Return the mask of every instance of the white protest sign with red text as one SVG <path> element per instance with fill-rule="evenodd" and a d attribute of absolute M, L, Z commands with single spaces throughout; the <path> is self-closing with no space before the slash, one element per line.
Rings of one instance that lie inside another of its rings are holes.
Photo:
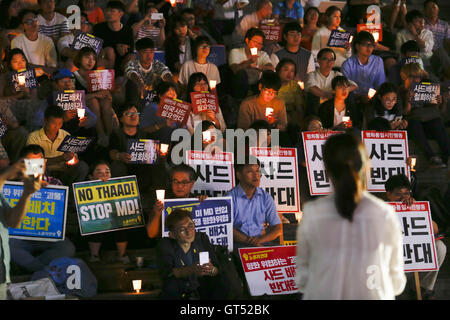
<path fill-rule="evenodd" d="M 296 246 L 279 246 L 277 247 L 239 248 L 239 252 L 246 279 L 252 296 L 258 296 L 266 294 L 271 295 L 294 294 L 299 292 L 295 282 L 296 268 Z"/>
<path fill-rule="evenodd" d="M 87 86 L 88 92 L 94 92 L 102 90 L 114 90 L 114 83 L 115 73 L 113 69 L 105 69 L 103 70 L 92 70 L 87 73 Z"/>
<path fill-rule="evenodd" d="M 427 201 L 418 201 L 409 206 L 399 202 L 390 202 L 398 215 L 401 226 L 403 238 L 403 246 L 404 268 L 404 272 L 431 271 L 435 271 L 439 269 L 438 264 L 431 216 L 429 202 Z"/>
<path fill-rule="evenodd" d="M 262 23 L 261 23 L 259 27 L 263 32 L 265 36 L 265 40 L 278 42 L 282 40 L 282 26 L 278 24 Z"/>

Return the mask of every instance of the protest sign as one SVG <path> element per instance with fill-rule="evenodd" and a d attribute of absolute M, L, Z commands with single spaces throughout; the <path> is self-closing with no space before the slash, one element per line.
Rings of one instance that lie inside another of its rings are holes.
<path fill-rule="evenodd" d="M 410 207 L 400 202 L 390 202 L 397 214 L 400 222 L 403 238 L 403 248 L 404 266 L 405 272 L 434 271 L 439 269 L 437 258 L 431 215 L 430 210 L 430 206 L 428 201 L 416 201 Z"/>
<path fill-rule="evenodd" d="M 226 58 L 226 53 L 225 46 L 220 44 L 212 44 L 210 47 L 210 53 L 208 57 L 207 56 L 207 61 L 212 63 L 216 65 L 218 67 L 227 63 Z"/>
<path fill-rule="evenodd" d="M 71 110 L 84 109 L 86 108 L 85 97 L 85 90 L 67 90 L 63 91 L 53 91 L 53 104 L 58 106 L 65 110 Z"/>
<path fill-rule="evenodd" d="M 90 137 L 89 137 L 88 137 L 66 136 L 57 149 L 57 151 L 65 152 L 80 153 L 85 152 L 92 142 L 93 142 L 94 138 Z"/>
<path fill-rule="evenodd" d="M 195 195 L 203 194 L 212 197 L 222 196 L 232 189 L 235 185 L 233 161 L 233 153 L 229 152 L 216 152 L 213 156 L 210 152 L 202 151 L 186 150 L 186 164 L 194 168 L 197 173 L 198 177 L 193 187 L 192 192 Z"/>
<path fill-rule="evenodd" d="M 357 33 L 359 33 L 361 31 L 366 31 L 372 34 L 375 40 L 375 42 L 379 42 L 382 41 L 382 24 L 374 23 L 368 23 L 366 24 L 357 24 Z"/>
<path fill-rule="evenodd" d="M 74 38 L 73 42 L 70 46 L 71 49 L 75 50 L 79 50 L 83 48 L 84 47 L 89 47 L 95 50 L 98 56 L 103 46 L 103 39 L 94 36 L 94 35 L 87 33 L 83 32 L 79 32 Z"/>
<path fill-rule="evenodd" d="M 279 246 L 275 247 L 239 248 L 239 252 L 242 264 L 249 289 L 252 296 L 260 296 L 265 294 L 272 295 L 295 294 L 298 290 L 295 280 L 296 272 L 296 246 Z"/>
<path fill-rule="evenodd" d="M 99 180 L 74 183 L 73 186 L 74 195 L 81 235 L 93 234 L 140 227 L 144 225 L 143 212 L 137 182 L 135 176 L 128 176 L 124 177 L 112 178 L 106 182 Z"/>
<path fill-rule="evenodd" d="M 416 63 L 422 66 L 423 66 L 423 62 L 422 59 L 418 56 L 409 56 L 411 57 L 406 57 L 402 59 L 401 60 L 400 65 L 404 65 L 412 63 Z"/>
<path fill-rule="evenodd" d="M 260 161 L 261 167 L 261 179 L 260 186 L 272 196 L 276 205 L 278 213 L 300 212 L 300 195 L 298 177 L 299 177 L 297 153 L 297 149 L 293 148 L 283 148 L 251 147 L 249 152 Z"/>
<path fill-rule="evenodd" d="M 195 114 L 201 113 L 201 112 L 209 110 L 212 110 L 216 113 L 220 112 L 219 111 L 218 102 L 218 98 L 216 92 L 210 92 L 204 91 L 206 92 L 192 92 L 190 93 L 192 104 L 192 112 Z"/>
<path fill-rule="evenodd" d="M 155 90 L 145 90 L 144 93 L 142 101 L 142 105 L 144 106 L 147 104 L 155 102 L 156 100 L 157 95 Z"/>
<path fill-rule="evenodd" d="M 165 221 L 174 209 L 181 209 L 189 211 L 196 228 L 196 231 L 206 233 L 209 237 L 211 244 L 218 245 L 227 246 L 230 252 L 233 250 L 233 205 L 231 197 L 219 197 L 215 198 L 208 198 L 200 202 L 197 198 L 181 199 L 164 199 L 164 210 L 162 216 L 162 237 L 168 237 L 169 231 L 165 225 Z"/>
<path fill-rule="evenodd" d="M 408 155 L 408 143 L 407 132 L 402 130 L 396 131 L 379 132 L 378 131 L 362 131 L 362 140 L 371 161 L 371 167 L 367 174 L 367 183 L 369 192 L 384 192 L 385 190 L 384 184 L 391 176 L 399 174 L 405 174 L 410 180 L 410 172 L 406 162 Z"/>
<path fill-rule="evenodd" d="M 265 40 L 270 41 L 278 42 L 282 40 L 282 26 L 278 24 L 268 23 L 264 21 L 260 23 L 259 27 L 263 32 L 265 36 Z"/>
<path fill-rule="evenodd" d="M 172 120 L 179 123 L 183 126 L 185 125 L 188 119 L 191 110 L 191 106 L 189 103 L 176 99 L 172 99 L 166 96 L 161 102 L 158 108 L 157 116 Z"/>
<path fill-rule="evenodd" d="M 131 155 L 131 159 L 129 163 L 136 164 L 153 164 L 157 162 L 158 158 L 159 144 L 159 140 L 143 139 L 128 139 L 127 146 L 127 153 Z"/>
<path fill-rule="evenodd" d="M 24 87 L 32 89 L 32 88 L 36 88 L 39 86 L 36 75 L 36 72 L 34 68 L 30 69 L 26 69 L 20 70 L 16 72 L 13 72 L 10 74 L 9 81 L 11 85 L 13 90 L 16 92 L 20 91 L 20 86 L 24 86 Z"/>
<path fill-rule="evenodd" d="M 327 43 L 327 47 L 334 47 L 347 48 L 351 34 L 350 32 L 340 31 L 336 29 L 332 30 L 329 38 Z"/>
<path fill-rule="evenodd" d="M 68 196 L 69 187 L 65 186 L 48 185 L 47 187 L 41 189 L 33 194 L 30 199 L 26 214 L 18 228 L 9 228 L 9 236 L 12 238 L 41 241 L 55 241 L 64 240 L 65 236 L 66 217 Z M 3 195 L 11 207 L 15 207 L 19 201 L 23 191 L 23 182 L 17 182 L 7 181 L 3 187 Z"/>
<path fill-rule="evenodd" d="M 103 70 L 92 70 L 87 72 L 87 78 L 88 92 L 95 92 L 101 90 L 114 90 L 114 80 L 115 74 L 114 69 L 105 69 Z"/>
<path fill-rule="evenodd" d="M 421 82 L 413 85 L 413 91 L 414 95 L 413 100 L 414 104 L 419 103 L 432 103 L 436 104 L 437 102 L 437 97 L 440 93 L 440 83 Z"/>
<path fill-rule="evenodd" d="M 310 195 L 325 195 L 331 193 L 333 189 L 326 172 L 323 161 L 323 147 L 328 137 L 335 134 L 340 133 L 336 131 L 316 132 L 310 131 L 302 133 L 303 139 L 304 152 L 310 190 Z"/>

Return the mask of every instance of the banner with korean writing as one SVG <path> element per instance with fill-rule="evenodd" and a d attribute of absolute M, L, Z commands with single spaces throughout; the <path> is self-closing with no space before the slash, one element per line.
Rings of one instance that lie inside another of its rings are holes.
<path fill-rule="evenodd" d="M 176 209 L 181 209 L 189 211 L 196 228 L 196 231 L 206 233 L 209 237 L 211 243 L 217 245 L 227 246 L 230 252 L 233 250 L 233 205 L 231 197 L 219 197 L 215 198 L 208 198 L 200 202 L 197 198 L 179 199 L 164 199 L 164 210 L 162 216 L 162 237 L 168 237 L 169 231 L 165 225 L 165 221 L 170 214 Z"/>
<path fill-rule="evenodd" d="M 428 201 L 418 201 L 409 206 L 399 202 L 390 202 L 389 204 L 393 206 L 398 216 L 401 226 L 403 238 L 403 246 L 404 268 L 405 272 L 422 271 L 436 271 L 439 267 L 436 250 L 430 210 L 430 206 Z"/>
<path fill-rule="evenodd" d="M 309 186 L 311 195 L 325 195 L 331 193 L 333 189 L 325 169 L 323 161 L 323 147 L 328 137 L 335 134 L 340 133 L 336 131 L 316 132 L 310 131 L 302 133 L 303 138 L 303 142 Z"/>
<path fill-rule="evenodd" d="M 102 90 L 114 90 L 114 82 L 115 74 L 114 69 L 105 69 L 103 70 L 94 70 L 88 71 L 87 76 L 87 84 L 88 92 L 94 92 Z"/>
<path fill-rule="evenodd" d="M 409 155 L 407 132 L 402 130 L 396 131 L 379 132 L 378 131 L 362 131 L 362 139 L 371 162 L 371 167 L 367 174 L 367 184 L 369 192 L 384 192 L 385 190 L 384 184 L 392 175 L 405 174 L 410 180 L 410 172 L 406 162 Z"/>
<path fill-rule="evenodd" d="M 234 164 L 233 153 L 229 152 L 216 152 L 214 155 L 206 151 L 202 151 L 186 150 L 186 164 L 190 166 L 196 170 L 198 177 L 193 187 L 191 192 L 195 195 L 203 194 L 212 197 L 222 196 L 232 189 L 235 185 Z"/>
<path fill-rule="evenodd" d="M 413 92 L 414 94 L 413 99 L 413 103 L 414 105 L 418 103 L 432 103 L 436 104 L 437 102 L 437 97 L 440 93 L 440 83 L 421 82 L 413 85 Z"/>
<path fill-rule="evenodd" d="M 280 246 L 276 247 L 238 248 L 242 264 L 249 289 L 252 296 L 260 296 L 265 294 L 272 295 L 295 294 L 298 290 L 295 280 L 296 270 L 296 246 Z"/>
<path fill-rule="evenodd" d="M 251 147 L 249 152 L 260 161 L 261 167 L 261 179 L 260 186 L 272 196 L 276 205 L 278 213 L 300 212 L 300 202 L 299 175 L 297 153 L 297 149 L 293 148 L 283 148 Z"/>
<path fill-rule="evenodd" d="M 351 33 L 349 32 L 340 31 L 336 29 L 332 30 L 329 38 L 327 43 L 327 47 L 334 47 L 347 48 L 350 39 Z"/>
<path fill-rule="evenodd" d="M 53 91 L 53 104 L 58 106 L 65 110 L 71 110 L 84 109 L 86 108 L 85 97 L 85 90 L 68 90 L 64 91 Z"/>
<path fill-rule="evenodd" d="M 106 182 L 99 180 L 81 182 L 73 184 L 73 189 L 81 235 L 85 235 L 141 227 L 144 225 L 142 204 L 141 203 L 137 182 L 135 176 L 127 176 L 125 177 L 111 178 Z"/>
<path fill-rule="evenodd" d="M 282 40 L 282 26 L 278 24 L 260 23 L 259 27 L 263 32 L 265 36 L 265 40 L 270 41 L 278 42 Z"/>
<path fill-rule="evenodd" d="M 57 241 L 64 240 L 65 236 L 66 218 L 68 196 L 69 188 L 65 186 L 50 185 L 34 193 L 31 197 L 26 214 L 18 228 L 9 228 L 9 236 L 12 238 L 41 241 Z M 8 181 L 4 185 L 2 193 L 5 198 L 11 207 L 15 207 L 19 201 L 23 191 L 23 183 Z"/>
<path fill-rule="evenodd" d="M 90 137 L 89 137 L 88 137 L 66 136 L 57 149 L 57 151 L 65 152 L 80 153 L 85 152 L 92 142 L 93 142 L 94 138 Z"/>
<path fill-rule="evenodd" d="M 158 108 L 157 116 L 159 116 L 179 123 L 183 126 L 185 125 L 188 119 L 189 115 L 191 111 L 191 105 L 188 103 L 177 99 L 173 99 L 165 97 L 161 102 Z"/>
<path fill-rule="evenodd" d="M 74 40 L 70 47 L 71 49 L 78 50 L 82 49 L 84 47 L 89 47 L 95 50 L 98 56 L 103 46 L 103 39 L 94 36 L 94 35 L 87 33 L 82 32 L 77 34 L 74 38 Z"/>
<path fill-rule="evenodd" d="M 361 31 L 366 31 L 370 33 L 371 33 L 374 38 L 375 42 L 383 41 L 382 40 L 382 24 L 370 23 L 366 24 L 357 24 L 357 33 L 359 33 Z"/>
<path fill-rule="evenodd" d="M 20 86 L 24 86 L 24 87 L 32 89 L 33 88 L 37 88 L 39 85 L 37 79 L 36 72 L 34 68 L 30 69 L 24 69 L 17 72 L 12 72 L 10 76 L 9 81 L 14 91 L 17 92 L 20 90 Z"/>
<path fill-rule="evenodd" d="M 131 155 L 131 159 L 129 163 L 136 164 L 155 164 L 158 160 L 159 144 L 159 140 L 143 139 L 128 139 L 127 146 L 127 153 Z"/>
<path fill-rule="evenodd" d="M 192 104 L 192 111 L 195 115 L 201 112 L 209 110 L 213 110 L 215 113 L 219 113 L 218 100 L 216 92 L 192 92 L 190 93 Z"/>

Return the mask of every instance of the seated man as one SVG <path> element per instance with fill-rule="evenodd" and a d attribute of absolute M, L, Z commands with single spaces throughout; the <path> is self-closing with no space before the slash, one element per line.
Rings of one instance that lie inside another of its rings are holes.
<path fill-rule="evenodd" d="M 274 70 L 274 67 L 267 53 L 261 50 L 264 40 L 264 34 L 259 28 L 250 28 L 245 35 L 245 47 L 232 49 L 229 54 L 228 61 L 229 66 L 234 75 L 234 78 L 231 85 L 233 98 L 242 99 L 246 97 L 249 89 L 256 93 L 257 89 L 255 88 L 261 76 L 261 72 L 265 70 Z M 256 54 L 252 54 L 252 50 L 256 50 Z"/>
<path fill-rule="evenodd" d="M 267 120 L 271 125 L 274 128 L 285 130 L 287 126 L 287 120 L 286 109 L 283 101 L 276 96 L 281 86 L 281 80 L 277 73 L 269 70 L 263 73 L 259 86 L 260 94 L 248 98 L 243 101 L 240 106 L 237 127 L 246 131 L 255 120 Z"/>
<path fill-rule="evenodd" d="M 386 195 L 387 201 L 392 202 L 402 202 L 408 205 L 414 204 L 415 200 L 411 195 L 411 185 L 408 179 L 404 174 L 391 176 L 385 183 Z M 420 272 L 419 274 L 423 299 L 433 299 L 435 283 L 438 275 L 438 271 L 433 271 L 429 272 Z M 437 260 L 440 269 L 445 259 L 447 249 L 442 240 L 435 240 L 437 252 Z M 434 235 L 438 234 L 438 226 L 433 220 L 432 222 L 433 231 Z"/>
<path fill-rule="evenodd" d="M 399 61 L 388 70 L 387 72 L 388 81 L 395 84 L 395 85 L 400 86 L 402 83 L 400 72 L 405 63 L 407 58 L 414 58 L 414 61 L 419 62 L 419 63 L 424 71 L 423 63 L 420 57 L 419 58 L 420 48 L 415 40 L 409 40 L 402 44 L 400 49 L 401 53 L 400 61 Z"/>
<path fill-rule="evenodd" d="M 235 164 L 236 177 L 240 183 L 224 196 L 231 196 L 234 210 L 233 227 L 233 247 L 236 252 L 239 247 L 254 247 L 263 246 L 277 239 L 282 234 L 282 224 L 276 208 L 275 203 L 271 195 L 259 187 L 261 178 L 261 174 L 259 161 L 255 158 L 251 156 L 246 156 L 244 164 Z M 268 227 L 264 226 L 268 223 Z"/>
<path fill-rule="evenodd" d="M 189 212 L 181 209 L 176 209 L 167 217 L 166 224 L 169 230 L 169 237 L 161 239 L 158 245 L 158 259 L 159 269 L 163 279 L 163 285 L 160 299 L 196 299 L 207 300 L 226 299 L 228 288 L 220 275 L 220 271 L 217 267 L 218 263 L 213 246 L 210 242 L 208 237 L 205 233 L 195 232 L 195 225 Z M 209 252 L 210 261 L 202 265 L 199 264 L 199 252 Z"/>
<path fill-rule="evenodd" d="M 59 39 L 69 33 L 68 19 L 61 14 L 55 11 L 55 0 L 37 0 L 40 8 L 40 14 L 37 15 L 39 26 L 39 33 L 43 34 L 51 38 L 54 42 L 56 44 Z"/>
<path fill-rule="evenodd" d="M 45 110 L 44 117 L 44 125 L 41 129 L 30 133 L 27 141 L 27 145 L 32 144 L 40 145 L 44 151 L 44 155 L 47 160 L 47 167 L 49 175 L 51 175 L 59 179 L 67 186 L 71 186 L 73 182 L 78 182 L 85 181 L 89 169 L 87 164 L 83 160 L 78 160 L 78 156 L 71 152 L 66 152 L 56 151 L 66 136 L 71 135 L 66 131 L 61 129 L 64 117 L 64 112 L 59 106 L 50 106 Z M 75 164 L 67 163 L 75 158 Z"/>
<path fill-rule="evenodd" d="M 138 104 L 143 98 L 145 91 L 155 90 L 154 89 L 159 80 L 174 82 L 173 81 L 172 75 L 168 67 L 158 60 L 154 60 L 154 43 L 152 39 L 148 38 L 142 38 L 136 42 L 136 48 L 139 58 L 138 60 L 130 60 L 125 67 L 125 74 L 128 79 L 126 86 L 126 99 L 129 103 Z"/>
<path fill-rule="evenodd" d="M 273 11 L 273 15 L 275 19 L 279 19 L 282 22 L 296 20 L 299 24 L 299 25 L 303 26 L 304 10 L 302 5 L 300 1 L 294 0 L 286 0 L 282 1 L 279 1 L 276 5 Z"/>
<path fill-rule="evenodd" d="M 9 240 L 9 244 L 11 252 L 11 258 L 12 262 L 29 272 L 34 272 L 42 270 L 54 259 L 62 257 L 73 257 L 75 253 L 75 247 L 71 241 L 66 236 L 65 240 L 52 242 L 46 241 L 40 241 L 26 240 L 11 238 Z M 44 151 L 42 147 L 34 144 L 31 144 L 24 147 L 21 152 L 21 157 L 28 159 L 41 159 L 45 157 Z M 48 185 L 63 185 L 60 181 L 45 174 L 45 160 L 44 165 L 44 170 L 43 181 L 47 182 Z"/>

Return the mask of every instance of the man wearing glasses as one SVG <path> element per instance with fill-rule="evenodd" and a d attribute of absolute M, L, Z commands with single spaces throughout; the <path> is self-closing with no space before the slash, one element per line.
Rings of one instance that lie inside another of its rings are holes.
<path fill-rule="evenodd" d="M 19 48 L 24 52 L 28 62 L 34 66 L 43 68 L 46 73 L 51 74 L 56 70 L 57 64 L 57 53 L 52 39 L 44 35 L 39 33 L 38 19 L 33 10 L 25 9 L 19 13 L 19 18 L 23 25 L 24 33 L 14 38 L 11 43 L 11 48 Z"/>
<path fill-rule="evenodd" d="M 368 92 L 370 88 L 377 90 L 386 80 L 383 61 L 381 57 L 372 54 L 375 44 L 375 40 L 371 33 L 364 31 L 360 31 L 355 37 L 352 43 L 352 50 L 354 54 L 342 64 L 342 72 L 348 79 L 358 83 L 358 88 L 355 92 L 357 100 L 364 104 L 369 102 Z"/>

